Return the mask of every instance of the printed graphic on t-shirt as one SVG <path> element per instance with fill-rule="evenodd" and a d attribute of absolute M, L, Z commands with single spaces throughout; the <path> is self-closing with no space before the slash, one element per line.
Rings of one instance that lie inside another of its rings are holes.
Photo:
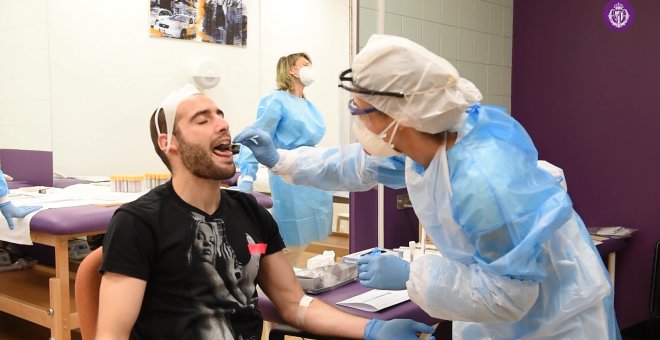
<path fill-rule="evenodd" d="M 195 212 L 190 212 L 194 220 L 192 227 L 193 235 L 187 255 L 187 262 L 191 267 L 196 283 L 195 287 L 190 287 L 195 298 L 196 304 L 202 319 L 199 323 L 199 339 L 240 339 L 247 340 L 254 337 L 232 327 L 231 318 L 236 317 L 240 318 L 253 316 L 258 318 L 260 314 L 256 310 L 255 280 L 258 270 L 260 257 L 263 252 L 253 250 L 261 248 L 249 234 L 245 234 L 250 256 L 247 263 L 240 263 L 235 250 L 229 242 L 224 221 L 219 218 L 207 218 Z"/>

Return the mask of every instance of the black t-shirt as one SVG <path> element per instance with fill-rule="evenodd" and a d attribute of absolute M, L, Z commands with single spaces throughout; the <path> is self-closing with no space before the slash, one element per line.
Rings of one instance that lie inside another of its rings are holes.
<path fill-rule="evenodd" d="M 103 263 L 100 269 L 148 281 L 141 309 L 131 335 L 132 339 L 261 339 L 263 320 L 257 306 L 256 280 L 261 256 L 279 252 L 284 246 L 276 224 L 269 212 L 259 205 L 252 196 L 238 191 L 222 190 L 220 206 L 214 214 L 210 215 L 184 202 L 174 191 L 170 181 L 152 190 L 135 201 L 121 206 L 114 214 L 103 242 Z"/>

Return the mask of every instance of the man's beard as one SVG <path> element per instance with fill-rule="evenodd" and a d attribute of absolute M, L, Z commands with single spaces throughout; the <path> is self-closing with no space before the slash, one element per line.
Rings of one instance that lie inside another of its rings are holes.
<path fill-rule="evenodd" d="M 179 153 L 181 157 L 183 165 L 195 176 L 206 179 L 218 180 L 222 180 L 230 178 L 235 174 L 236 170 L 235 165 L 232 163 L 226 167 L 217 166 L 212 160 L 213 156 L 209 156 L 209 150 L 212 150 L 211 145 L 207 150 L 200 145 L 189 143 L 181 136 L 177 136 Z"/>

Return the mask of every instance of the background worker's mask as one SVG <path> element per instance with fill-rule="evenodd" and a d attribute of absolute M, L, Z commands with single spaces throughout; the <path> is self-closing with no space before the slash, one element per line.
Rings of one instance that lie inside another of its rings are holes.
<path fill-rule="evenodd" d="M 399 124 L 398 120 L 393 120 L 379 135 L 372 132 L 367 128 L 364 125 L 358 117 L 357 119 L 353 119 L 352 131 L 354 136 L 368 154 L 377 157 L 388 157 L 398 155 L 401 153 L 396 151 L 392 142 L 398 128 Z M 391 129 L 393 129 L 387 142 L 384 139 L 387 133 Z"/>
<path fill-rule="evenodd" d="M 304 66 L 300 68 L 299 73 L 299 77 L 304 86 L 310 86 L 314 81 L 316 77 L 316 71 L 310 66 Z"/>

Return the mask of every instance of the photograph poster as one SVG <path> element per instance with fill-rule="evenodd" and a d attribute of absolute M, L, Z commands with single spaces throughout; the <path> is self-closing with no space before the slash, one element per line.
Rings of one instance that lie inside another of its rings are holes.
<path fill-rule="evenodd" d="M 150 35 L 154 37 L 162 37 L 245 47 L 247 40 L 247 10 L 245 1 L 240 0 L 150 0 Z"/>

